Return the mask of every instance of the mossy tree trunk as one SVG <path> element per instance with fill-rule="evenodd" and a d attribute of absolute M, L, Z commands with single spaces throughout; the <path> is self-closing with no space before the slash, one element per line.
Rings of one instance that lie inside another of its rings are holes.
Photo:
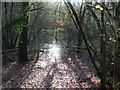
<path fill-rule="evenodd" d="M 18 62 L 21 63 L 28 61 L 27 50 L 27 45 L 28 31 L 28 18 L 27 14 L 26 14 L 27 12 L 26 11 L 27 8 L 29 3 L 28 2 L 24 2 L 22 3 L 22 7 L 24 15 L 25 22 L 24 20 L 24 23 L 21 25 L 22 29 L 21 27 L 21 32 L 20 39 L 18 47 L 18 56 L 19 54 L 18 58 L 19 56 Z M 26 12 L 25 14 L 24 12 Z"/>

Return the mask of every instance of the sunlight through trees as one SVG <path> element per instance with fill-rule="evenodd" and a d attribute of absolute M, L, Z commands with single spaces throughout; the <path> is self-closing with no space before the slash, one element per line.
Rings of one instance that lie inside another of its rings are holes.
<path fill-rule="evenodd" d="M 4 1 L 0 2 L 1 6 L 2 19 L 1 22 L 1 30 L 2 34 L 0 34 L 2 40 L 1 44 L 2 66 L 2 87 L 5 88 L 53 88 L 51 89 L 58 88 L 96 88 L 105 89 L 109 88 L 111 90 L 116 90 L 120 88 L 120 27 L 120 1 L 111 1 L 103 0 L 103 3 L 99 0 L 92 1 L 80 0 L 46 0 L 42 1 L 38 0 L 35 2 L 6 2 Z"/>

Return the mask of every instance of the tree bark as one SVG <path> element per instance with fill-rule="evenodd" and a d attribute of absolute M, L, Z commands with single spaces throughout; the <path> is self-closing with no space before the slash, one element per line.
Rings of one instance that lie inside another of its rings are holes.
<path fill-rule="evenodd" d="M 28 61 L 27 50 L 27 45 L 28 31 L 28 16 L 26 15 L 27 11 L 24 15 L 25 22 L 24 22 L 22 26 L 21 24 L 22 30 L 21 28 L 21 33 L 20 37 L 21 35 L 20 39 L 21 38 L 19 42 L 18 48 L 18 52 L 19 56 L 18 62 L 21 63 Z M 29 3 L 27 2 L 23 2 L 22 5 L 23 13 L 24 13 Z"/>
<path fill-rule="evenodd" d="M 107 70 L 106 57 L 106 30 L 104 26 L 104 10 L 102 10 L 101 13 L 101 19 L 102 29 L 100 29 L 100 62 L 101 68 L 100 66 L 101 71 L 101 75 L 100 80 L 101 78 L 101 83 L 100 88 L 105 89 L 106 89 L 107 79 Z"/>

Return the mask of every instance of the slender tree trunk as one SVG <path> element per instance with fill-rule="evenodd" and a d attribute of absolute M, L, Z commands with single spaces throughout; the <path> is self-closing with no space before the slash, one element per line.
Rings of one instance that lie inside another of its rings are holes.
<path fill-rule="evenodd" d="M 77 49 L 77 53 L 80 53 L 80 48 L 82 41 L 81 33 L 82 32 L 78 31 L 78 40 Z"/>
<path fill-rule="evenodd" d="M 78 18 L 77 14 L 72 5 L 70 2 L 66 2 L 64 1 L 68 9 L 70 9 L 71 13 L 73 14 L 73 18 L 72 18 L 75 24 L 76 26 L 77 24 L 77 28 L 80 30 L 81 34 L 86 46 L 90 57 L 93 65 L 96 70 L 98 75 L 100 75 L 100 73 L 97 66 L 96 65 L 91 52 L 90 49 L 90 48 L 87 41 L 85 34 L 81 25 L 82 25 L 79 19 Z"/>
<path fill-rule="evenodd" d="M 116 40 L 117 38 L 116 42 L 116 46 L 115 50 L 116 48 L 115 53 L 115 62 L 114 67 L 115 65 L 114 72 L 115 72 L 114 79 L 115 79 L 114 82 L 116 85 L 119 81 L 120 83 L 120 10 L 119 12 L 120 8 L 119 6 L 119 10 L 117 7 L 118 10 L 116 12 L 116 16 L 119 16 L 116 18 L 117 32 L 117 36 Z M 120 7 L 120 3 L 119 1 L 119 5 Z"/>
<path fill-rule="evenodd" d="M 101 83 L 100 87 L 103 89 L 107 88 L 106 87 L 107 79 L 106 80 L 107 76 L 107 68 L 106 64 L 107 66 L 106 61 L 106 30 L 104 26 L 104 10 L 102 10 L 101 13 L 101 19 L 102 29 L 100 29 L 100 62 L 101 68 L 100 66 L 101 70 L 101 75 L 100 80 L 101 78 Z"/>

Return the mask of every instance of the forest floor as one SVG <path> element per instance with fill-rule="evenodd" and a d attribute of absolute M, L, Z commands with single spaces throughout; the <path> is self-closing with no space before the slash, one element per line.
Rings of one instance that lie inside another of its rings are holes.
<path fill-rule="evenodd" d="M 66 54 L 64 57 L 58 58 L 48 53 L 43 53 L 36 62 L 35 62 L 32 61 L 21 64 L 15 63 L 8 64 L 10 65 L 3 66 L 2 71 L 2 87 L 5 88 L 95 88 L 99 87 L 100 80 L 99 79 L 96 74 L 96 72 L 90 60 L 87 55 L 87 54 L 82 55 L 82 56 L 74 52 L 69 53 L 71 54 Z"/>

